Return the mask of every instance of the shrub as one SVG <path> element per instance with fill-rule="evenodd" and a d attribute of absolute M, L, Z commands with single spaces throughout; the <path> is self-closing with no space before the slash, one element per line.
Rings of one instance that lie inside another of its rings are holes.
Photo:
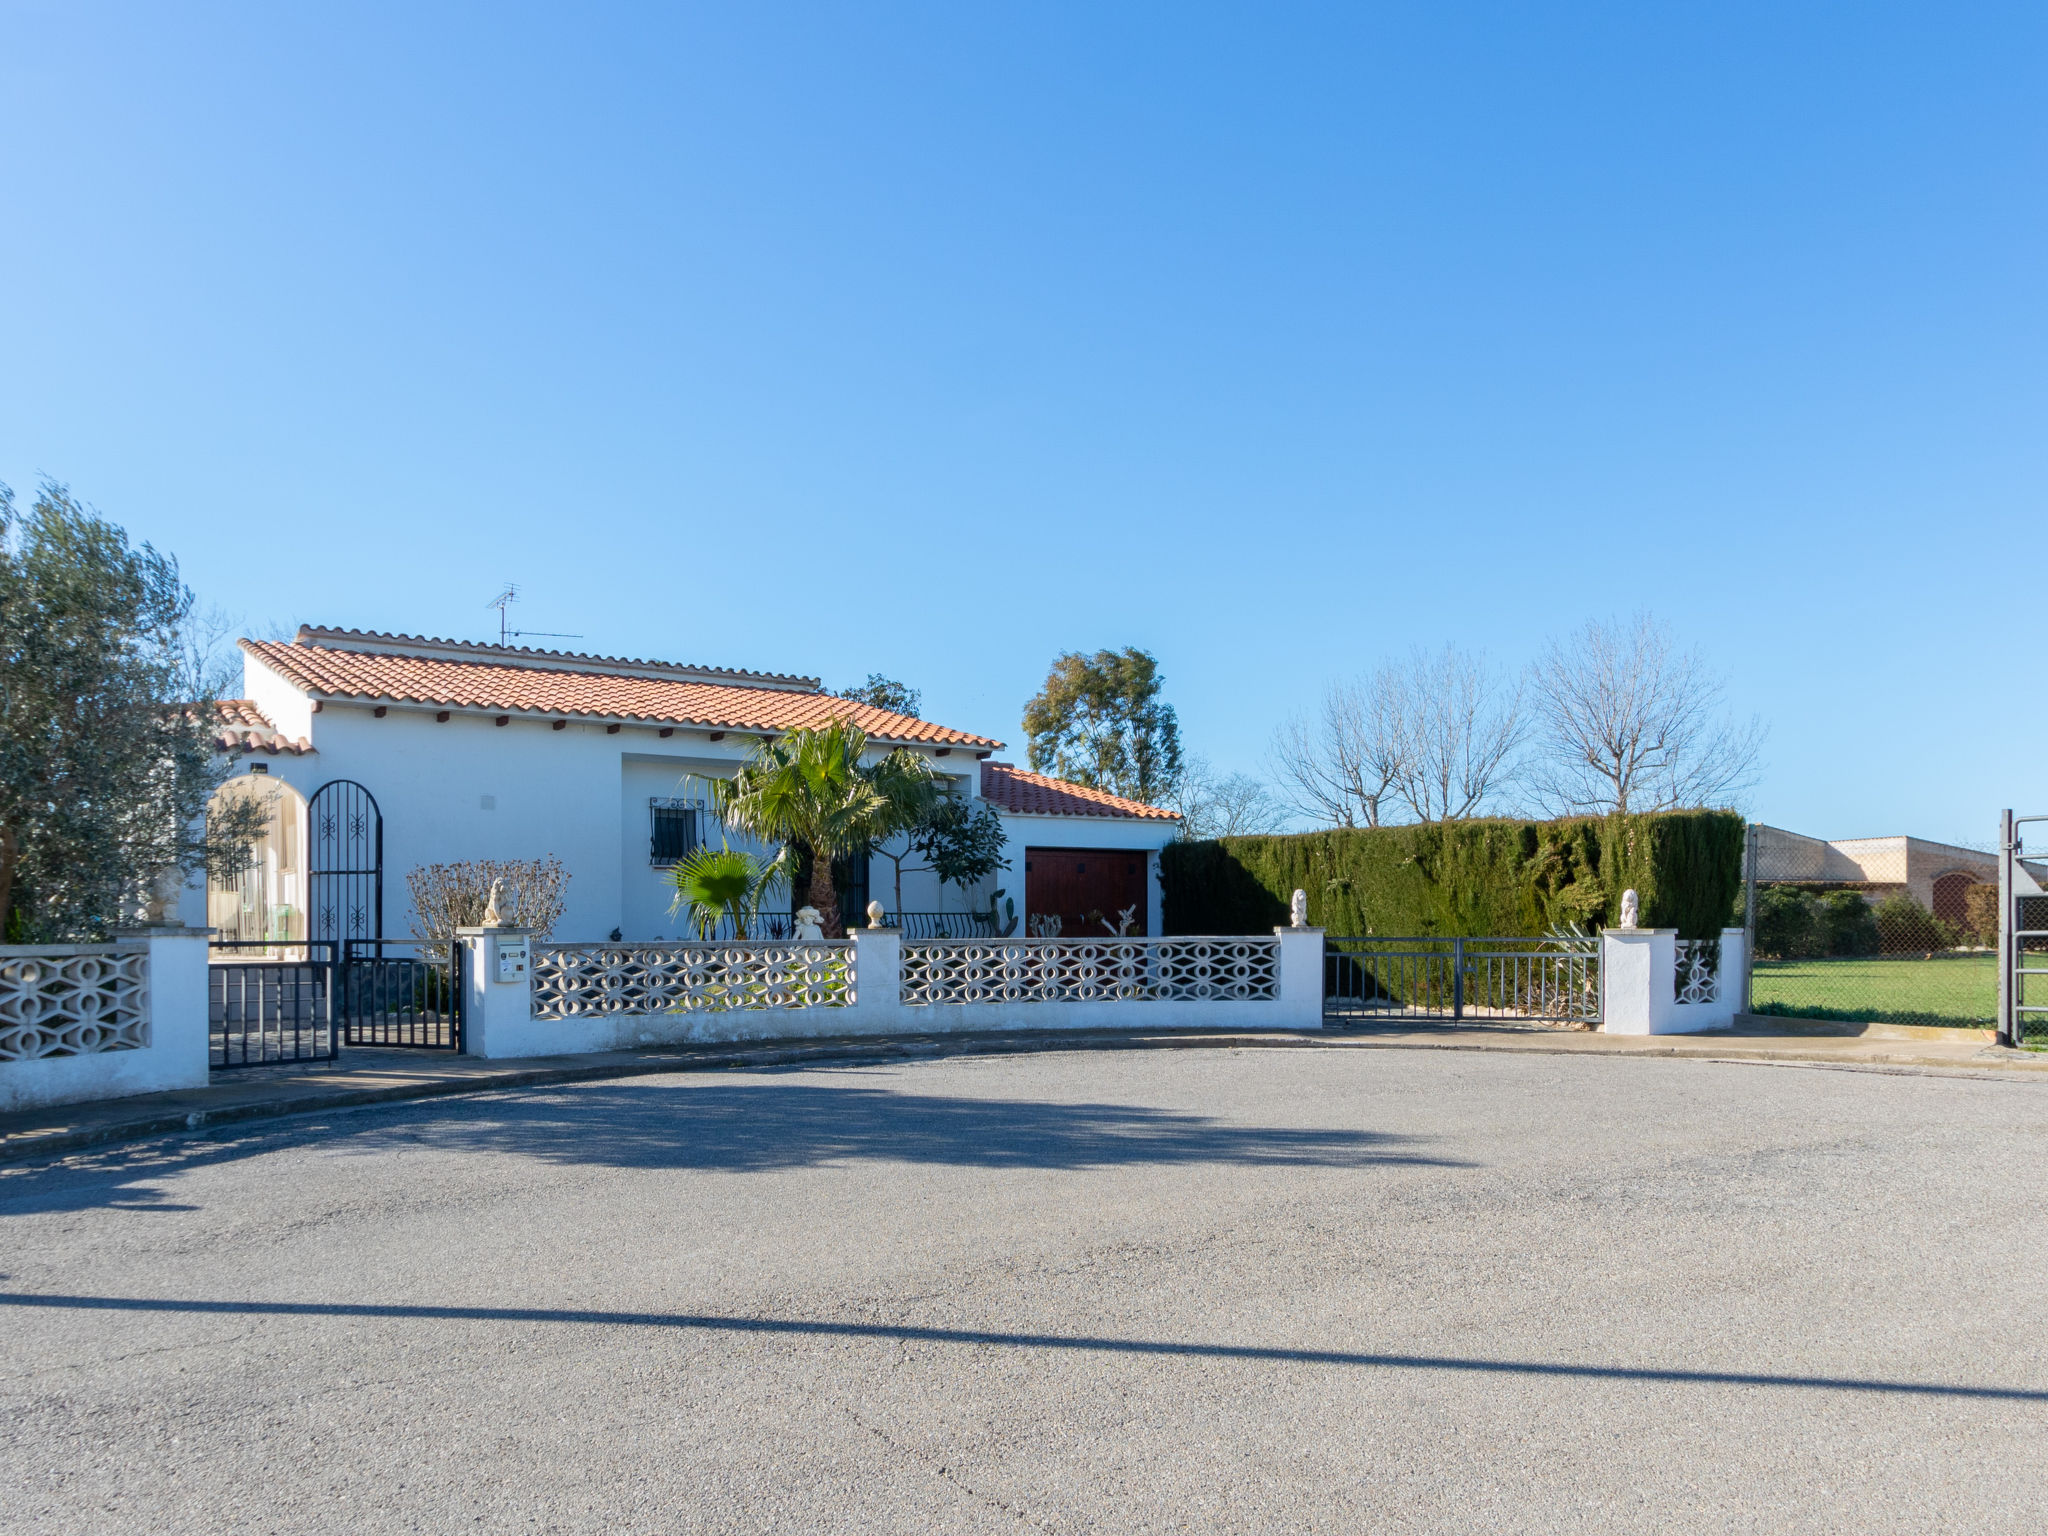
<path fill-rule="evenodd" d="M 1968 943 L 1989 948 L 1996 944 L 1999 928 L 1999 909 L 1998 886 L 1994 884 L 1973 884 L 1966 889 L 1964 899 L 1964 935 Z"/>
<path fill-rule="evenodd" d="M 563 911 L 568 875 L 557 857 L 544 860 L 472 860 L 415 867 L 407 876 L 415 913 L 415 934 L 422 939 L 445 941 L 452 939 L 457 928 L 481 925 L 493 882 L 501 882 L 501 913 L 508 925 L 532 929 L 538 938 L 549 938 Z"/>
<path fill-rule="evenodd" d="M 1336 933 L 1398 935 L 1540 935 L 1561 923 L 1597 927 L 1618 917 L 1622 890 L 1637 889 L 1645 925 L 1676 927 L 1685 938 L 1716 938 L 1739 894 L 1744 823 L 1731 812 L 1679 812 L 1531 822 L 1496 819 L 1175 843 L 1161 852 L 1163 926 L 1168 933 L 1256 933 L 1286 922 L 1292 890 L 1307 891 L 1311 921 Z"/>
<path fill-rule="evenodd" d="M 1870 903 L 1857 891 L 1836 890 L 1813 896 L 1816 926 L 1822 945 L 1821 954 L 1840 957 L 1870 956 L 1880 952 L 1880 931 L 1875 913 Z"/>
<path fill-rule="evenodd" d="M 1824 952 L 1824 940 L 1816 902 L 1808 893 L 1795 887 L 1772 885 L 1758 888 L 1754 935 L 1757 955 L 1774 959 L 1811 958 Z"/>
<path fill-rule="evenodd" d="M 1877 905 L 1875 916 L 1883 953 L 1893 954 L 1953 948 L 1956 943 L 1955 930 L 1947 923 L 1937 918 L 1908 893 L 1900 892 L 1887 897 Z"/>

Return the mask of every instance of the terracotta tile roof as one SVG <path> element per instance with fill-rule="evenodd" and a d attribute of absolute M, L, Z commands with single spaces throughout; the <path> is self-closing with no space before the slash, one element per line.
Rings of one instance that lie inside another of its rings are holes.
<path fill-rule="evenodd" d="M 394 702 L 537 715 L 778 732 L 849 719 L 881 743 L 909 742 L 993 750 L 1003 743 L 808 689 L 692 680 L 685 670 L 647 662 L 642 672 L 578 667 L 550 657 L 545 665 L 520 664 L 511 648 L 430 642 L 432 653 L 352 649 L 306 642 L 304 630 L 294 643 L 241 640 L 242 649 L 315 698 Z"/>
<path fill-rule="evenodd" d="M 219 728 L 215 736 L 215 749 L 224 753 L 256 752 L 297 755 L 310 754 L 315 750 L 305 737 L 294 739 L 283 737 L 250 699 L 217 700 L 215 708 Z"/>
<path fill-rule="evenodd" d="M 352 651 L 460 659 L 502 660 L 511 665 L 680 677 L 692 681 L 782 687 L 811 692 L 821 691 L 822 683 L 818 678 L 579 653 L 360 630 L 301 625 L 294 643 Z"/>
<path fill-rule="evenodd" d="M 1001 809 L 1023 814 L 1085 816 L 1157 820 L 1179 820 L 1179 813 L 1055 778 L 1019 770 L 1010 764 L 985 760 L 981 766 L 981 797 Z"/>

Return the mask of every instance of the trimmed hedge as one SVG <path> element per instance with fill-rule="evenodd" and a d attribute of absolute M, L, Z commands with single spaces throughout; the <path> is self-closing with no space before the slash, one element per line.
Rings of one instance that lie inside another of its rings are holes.
<path fill-rule="evenodd" d="M 1577 922 L 1596 929 L 1618 918 L 1622 891 L 1638 890 L 1643 926 L 1674 927 L 1686 938 L 1717 937 L 1739 906 L 1745 821 L 1731 812 L 1696 811 L 1548 821 L 1485 820 L 1180 842 L 1161 851 L 1162 923 L 1167 934 L 1264 932 L 1287 921 L 1292 890 L 1306 890 L 1311 923 L 1343 935 L 1432 936 L 1539 935 L 1557 923 Z"/>

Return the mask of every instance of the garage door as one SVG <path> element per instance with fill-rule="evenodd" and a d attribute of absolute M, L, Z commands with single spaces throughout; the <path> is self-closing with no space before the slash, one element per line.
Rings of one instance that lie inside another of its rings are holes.
<path fill-rule="evenodd" d="M 1129 934 L 1142 937 L 1149 929 L 1149 887 L 1146 850 L 1026 848 L 1026 912 L 1034 918 L 1058 916 L 1062 937 L 1107 936 L 1115 932 L 1122 911 L 1135 907 Z M 1027 935 L 1038 925 L 1027 924 Z"/>

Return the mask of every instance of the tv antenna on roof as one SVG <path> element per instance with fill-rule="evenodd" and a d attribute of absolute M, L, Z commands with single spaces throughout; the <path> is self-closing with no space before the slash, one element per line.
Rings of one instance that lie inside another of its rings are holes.
<path fill-rule="evenodd" d="M 518 589 L 516 584 L 508 582 L 500 593 L 486 604 L 486 608 L 498 610 L 500 620 L 500 645 L 508 644 L 510 638 L 538 637 L 551 638 L 583 638 L 582 634 L 574 634 L 559 632 L 519 631 L 509 629 L 509 605 L 518 600 Z"/>

